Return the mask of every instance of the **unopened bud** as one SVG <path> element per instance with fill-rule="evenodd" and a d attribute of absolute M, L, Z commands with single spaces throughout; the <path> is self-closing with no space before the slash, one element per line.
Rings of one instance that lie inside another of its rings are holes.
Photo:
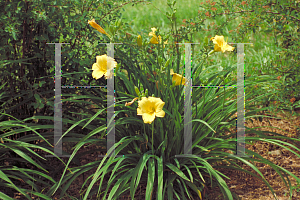
<path fill-rule="evenodd" d="M 142 39 L 141 35 L 138 35 L 137 39 L 137 43 L 140 48 L 142 45 Z"/>
<path fill-rule="evenodd" d="M 134 87 L 135 91 L 138 96 L 140 96 L 140 91 L 139 90 L 135 85 Z"/>

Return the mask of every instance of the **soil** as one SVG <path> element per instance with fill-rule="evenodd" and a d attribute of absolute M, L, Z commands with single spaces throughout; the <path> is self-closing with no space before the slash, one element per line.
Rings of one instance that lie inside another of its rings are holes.
<path fill-rule="evenodd" d="M 275 199 L 272 193 L 265 183 L 261 180 L 246 173 L 238 171 L 225 169 L 220 169 L 219 171 L 230 178 L 230 180 L 224 179 L 231 191 L 236 193 L 241 200 L 271 200 Z M 245 147 L 250 150 L 260 155 L 264 158 L 269 160 L 293 173 L 296 177 L 300 178 L 300 157 L 279 146 L 263 142 L 257 142 L 252 145 L 246 144 Z M 284 118 L 284 119 L 263 118 L 261 122 L 257 119 L 252 119 L 253 123 L 249 120 L 246 121 L 245 126 L 250 128 L 257 127 L 264 127 L 255 130 L 270 131 L 274 131 L 277 133 L 293 138 L 300 138 L 300 133 L 299 129 L 300 125 L 300 117 L 293 117 L 289 114 L 274 114 L 273 116 Z M 296 181 L 293 177 L 289 176 L 291 184 L 295 188 L 292 193 L 292 198 L 289 197 L 289 189 L 285 186 L 284 182 L 278 173 L 267 164 L 259 163 L 256 165 L 274 190 L 276 197 L 280 200 L 300 200 L 300 185 L 297 186 Z M 224 197 L 218 188 L 212 188 L 208 187 L 207 193 L 209 194 L 205 200 L 223 200 Z M 242 168 L 253 172 L 250 167 L 243 163 L 239 164 Z M 267 126 L 279 127 L 281 130 L 277 129 L 273 129 Z M 298 150 L 293 149 L 296 153 L 300 153 Z M 298 147 L 300 146 L 298 141 Z M 286 140 L 282 140 L 287 142 Z"/>

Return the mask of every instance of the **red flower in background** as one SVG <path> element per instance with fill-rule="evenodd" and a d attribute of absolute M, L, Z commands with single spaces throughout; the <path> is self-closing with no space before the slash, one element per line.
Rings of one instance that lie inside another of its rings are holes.
<path fill-rule="evenodd" d="M 289 102 L 294 103 L 296 99 L 294 97 L 289 100 L 291 101 Z"/>
<path fill-rule="evenodd" d="M 246 1 L 242 1 L 241 5 L 246 5 L 247 4 Z"/>
<path fill-rule="evenodd" d="M 211 10 L 216 11 L 217 9 L 218 8 L 212 7 Z"/>
<path fill-rule="evenodd" d="M 204 14 L 207 16 L 210 16 L 209 12 L 208 11 Z"/>
<path fill-rule="evenodd" d="M 278 76 L 277 79 L 280 80 L 281 76 Z"/>

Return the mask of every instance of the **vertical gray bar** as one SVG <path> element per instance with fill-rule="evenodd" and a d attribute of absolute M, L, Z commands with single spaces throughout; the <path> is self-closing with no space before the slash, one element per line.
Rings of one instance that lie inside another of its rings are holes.
<path fill-rule="evenodd" d="M 245 154 L 245 117 L 244 119 L 245 113 L 245 108 L 244 79 L 244 44 L 242 43 L 243 44 L 238 43 L 237 46 L 237 156 L 241 157 L 246 155 Z"/>
<path fill-rule="evenodd" d="M 114 111 L 114 69 L 113 67 L 111 71 L 108 67 L 112 65 L 113 60 L 109 59 L 107 61 L 107 70 L 108 74 L 107 83 L 107 152 L 108 156 L 115 155 L 115 130 Z M 114 43 L 107 44 L 107 53 L 109 57 L 114 58 L 114 45 Z M 111 147 L 112 151 L 110 155 L 109 152 L 108 152 Z"/>
<path fill-rule="evenodd" d="M 69 155 L 62 155 L 62 112 L 61 91 L 61 45 L 64 44 L 70 44 L 68 43 L 45 43 L 48 44 L 55 44 L 55 90 L 54 111 L 54 154 L 59 157 L 69 157 Z M 55 157 L 52 155 L 46 155 L 46 157 Z"/>
<path fill-rule="evenodd" d="M 55 47 L 55 92 L 54 111 L 54 152 L 57 156 L 61 156 L 62 154 L 62 140 L 59 139 L 62 135 L 62 111 L 61 92 L 61 44 L 56 42 Z"/>
<path fill-rule="evenodd" d="M 192 105 L 191 98 L 192 87 L 191 70 L 191 43 L 186 43 L 185 46 L 185 76 L 186 80 L 184 88 L 185 88 L 185 93 L 184 114 L 184 154 L 192 154 L 192 120 L 191 103 Z"/>

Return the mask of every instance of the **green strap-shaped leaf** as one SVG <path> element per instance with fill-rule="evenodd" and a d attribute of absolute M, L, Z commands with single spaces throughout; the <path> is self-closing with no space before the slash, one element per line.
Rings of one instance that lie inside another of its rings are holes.
<path fill-rule="evenodd" d="M 20 189 L 14 184 L 13 183 L 6 175 L 3 171 L 0 170 L 0 178 L 6 181 L 12 185 L 12 187 L 21 193 L 29 199 L 31 198 L 24 192 L 24 191 Z"/>
<path fill-rule="evenodd" d="M 166 163 L 167 168 L 168 167 L 178 175 L 182 178 L 188 181 L 190 181 L 182 171 L 177 168 L 177 167 L 170 163 Z"/>
<path fill-rule="evenodd" d="M 195 191 L 201 200 L 202 200 L 202 197 L 201 192 L 194 183 L 187 181 L 184 182 L 191 188 L 191 189 Z"/>
<path fill-rule="evenodd" d="M 1 192 L 0 193 L 0 197 L 1 199 L 10 200 L 14 200 L 14 199 Z"/>
<path fill-rule="evenodd" d="M 146 163 L 151 156 L 152 155 L 146 154 L 144 154 L 141 158 L 134 171 L 134 174 L 131 181 L 131 186 L 130 190 L 131 198 L 134 199 L 134 194 L 136 190 L 138 185 L 144 168 Z"/>
<path fill-rule="evenodd" d="M 163 163 L 162 156 L 161 158 L 157 158 L 157 163 L 158 169 L 157 167 L 158 171 L 157 169 L 158 173 L 158 182 L 157 195 L 157 199 L 163 199 L 163 193 L 162 195 L 163 191 Z"/>
<path fill-rule="evenodd" d="M 152 158 L 148 160 L 148 178 L 146 190 L 146 194 L 145 199 L 148 200 L 152 200 L 153 187 L 154 183 L 155 169 L 155 163 L 153 158 Z"/>

